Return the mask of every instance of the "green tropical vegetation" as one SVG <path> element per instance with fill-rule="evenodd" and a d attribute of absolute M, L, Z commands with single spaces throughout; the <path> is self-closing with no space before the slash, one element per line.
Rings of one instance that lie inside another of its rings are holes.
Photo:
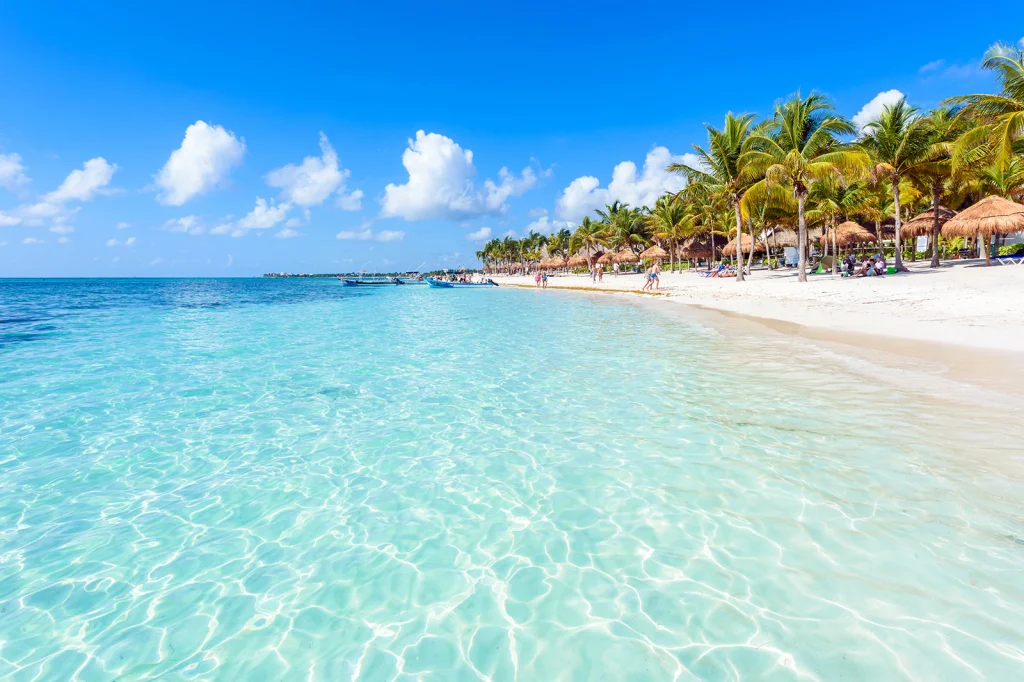
<path fill-rule="evenodd" d="M 639 256 L 650 246 L 665 249 L 670 270 L 695 260 L 696 243 L 716 254 L 715 258 L 702 258 L 710 267 L 728 241 L 739 282 L 748 276 L 757 252 L 773 268 L 784 245 L 797 247 L 797 277 L 805 282 L 812 252 L 839 255 L 843 249 L 863 248 L 892 257 L 897 269 L 904 269 L 904 260 L 930 256 L 930 266 L 939 267 L 941 258 L 994 252 L 1016 253 L 1016 246 L 1004 246 L 1005 233 L 943 236 L 940 227 L 947 218 L 993 195 L 1016 203 L 1024 202 L 1024 53 L 1019 46 L 999 44 L 990 49 L 981 65 L 995 74 L 1000 92 L 954 96 L 930 111 L 922 111 L 903 99 L 887 106 L 860 130 L 836 111 L 825 94 L 796 94 L 777 102 L 771 115 L 759 121 L 756 115 L 727 113 L 720 128 L 706 124 L 707 143 L 694 145 L 696 162 L 673 164 L 667 170 L 685 176 L 687 186 L 679 192 L 661 196 L 652 206 L 632 206 L 616 200 L 583 219 L 573 230 L 489 240 L 477 254 L 486 268 L 524 271 L 543 263 L 553 267 L 593 267 L 600 257 Z M 839 228 L 861 227 L 842 243 Z M 927 237 L 928 251 L 918 253 L 917 238 Z"/>

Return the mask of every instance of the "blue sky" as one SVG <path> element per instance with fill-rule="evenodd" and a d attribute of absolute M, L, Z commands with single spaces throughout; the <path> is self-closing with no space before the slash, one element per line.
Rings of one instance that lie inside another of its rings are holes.
<path fill-rule="evenodd" d="M 443 8 L 394 3 L 61 3 L 38 0 L 0 5 L 0 276 L 249 276 L 271 271 L 324 272 L 471 265 L 484 237 L 571 225 L 595 206 L 616 198 L 636 204 L 676 186 L 661 168 L 703 140 L 703 122 L 719 124 L 727 110 L 768 115 L 775 100 L 798 90 L 822 90 L 850 118 L 904 92 L 915 106 L 930 107 L 948 95 L 993 90 L 992 80 L 977 65 L 991 43 L 1020 41 L 1020 25 L 1001 35 L 990 20 L 961 12 L 952 27 L 947 3 L 894 3 L 884 13 L 815 8 L 819 29 L 802 26 L 807 13 L 767 10 L 764 4 L 733 3 L 724 19 L 718 7 L 644 4 L 449 3 Z"/>

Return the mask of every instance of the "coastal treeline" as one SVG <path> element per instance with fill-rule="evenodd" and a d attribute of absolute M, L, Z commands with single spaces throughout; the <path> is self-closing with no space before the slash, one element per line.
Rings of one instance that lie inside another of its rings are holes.
<path fill-rule="evenodd" d="M 827 96 L 816 92 L 793 95 L 776 103 L 772 115 L 759 120 L 754 114 L 726 114 L 721 127 L 707 125 L 707 143 L 693 146 L 698 162 L 668 167 L 688 179 L 684 190 L 660 197 L 654 206 L 631 206 L 616 201 L 582 220 L 576 229 L 491 240 L 476 254 L 488 269 L 524 270 L 544 262 L 571 267 L 613 261 L 618 253 L 634 263 L 652 245 L 674 265 L 677 261 L 731 256 L 739 261 L 736 278 L 742 280 L 756 254 L 765 254 L 771 268 L 781 247 L 796 246 L 799 279 L 805 281 L 812 239 L 823 253 L 839 254 L 841 249 L 870 248 L 893 258 L 896 269 L 904 269 L 904 259 L 928 258 L 935 268 L 944 256 L 978 252 L 988 258 L 1007 234 L 1024 230 L 1024 54 L 1019 46 L 998 43 L 986 53 L 982 66 L 995 74 L 1000 90 L 997 94 L 971 94 L 949 98 L 932 110 L 920 110 L 904 99 L 884 107 L 879 115 L 860 129 L 836 111 Z M 917 237 L 927 237 L 928 247 L 922 254 L 916 250 Z"/>

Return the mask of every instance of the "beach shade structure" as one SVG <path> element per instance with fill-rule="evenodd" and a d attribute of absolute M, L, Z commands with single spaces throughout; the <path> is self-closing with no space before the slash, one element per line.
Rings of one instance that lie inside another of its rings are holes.
<path fill-rule="evenodd" d="M 624 263 L 637 263 L 641 259 L 634 253 L 628 249 L 624 249 L 616 253 L 613 256 L 615 262 Z"/>
<path fill-rule="evenodd" d="M 931 208 L 913 218 L 901 226 L 901 237 L 931 236 L 934 225 L 934 212 Z M 956 212 L 944 206 L 938 206 L 938 221 L 940 229 L 947 221 L 956 215 Z"/>
<path fill-rule="evenodd" d="M 614 253 L 608 252 L 603 254 L 597 259 L 596 264 L 601 265 L 611 265 L 615 263 Z"/>
<path fill-rule="evenodd" d="M 664 249 L 658 245 L 654 245 L 640 253 L 640 259 L 655 259 L 660 260 L 669 258 L 669 253 Z"/>
<path fill-rule="evenodd" d="M 1024 205 L 993 195 L 985 198 L 948 220 L 942 228 L 942 235 L 948 237 L 971 237 L 979 235 L 985 239 L 986 246 L 985 251 L 986 265 L 990 265 L 991 250 L 988 246 L 992 236 L 999 234 L 1005 235 L 1024 231 Z"/>
<path fill-rule="evenodd" d="M 836 241 L 838 245 L 843 247 L 877 241 L 875 235 L 859 224 L 851 221 L 847 221 L 835 227 Z M 822 245 L 831 244 L 832 238 L 831 231 L 825 230 L 821 235 L 819 240 Z"/>
<path fill-rule="evenodd" d="M 567 266 L 572 268 L 586 266 L 588 263 L 587 258 L 582 255 L 578 254 L 570 257 L 567 261 Z"/>
<path fill-rule="evenodd" d="M 712 259 L 716 255 L 710 240 L 694 237 L 685 242 L 678 252 L 679 257 L 685 259 Z"/>
<path fill-rule="evenodd" d="M 737 245 L 737 240 L 734 238 L 727 243 L 722 249 L 723 256 L 732 256 L 736 255 Z M 751 249 L 751 244 L 752 240 L 749 234 L 743 234 L 740 243 L 741 252 L 744 254 L 749 254 Z M 759 241 L 753 241 L 753 247 L 754 253 L 764 253 L 766 249 L 764 243 Z"/>
<path fill-rule="evenodd" d="M 563 258 L 559 257 L 553 257 L 548 259 L 547 258 L 548 268 L 551 269 L 558 269 L 566 267 L 566 262 Z"/>

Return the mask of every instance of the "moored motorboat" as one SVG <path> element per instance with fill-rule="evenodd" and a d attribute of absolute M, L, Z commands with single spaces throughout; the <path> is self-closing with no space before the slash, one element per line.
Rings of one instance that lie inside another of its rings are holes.
<path fill-rule="evenodd" d="M 338 279 L 342 281 L 343 285 L 348 286 L 361 286 L 384 285 L 393 285 L 403 283 L 394 278 L 345 278 L 339 277 Z"/>
<path fill-rule="evenodd" d="M 439 288 L 467 288 L 492 287 L 497 287 L 498 284 L 489 279 L 482 282 L 453 282 L 429 278 L 425 278 L 430 287 Z"/>

